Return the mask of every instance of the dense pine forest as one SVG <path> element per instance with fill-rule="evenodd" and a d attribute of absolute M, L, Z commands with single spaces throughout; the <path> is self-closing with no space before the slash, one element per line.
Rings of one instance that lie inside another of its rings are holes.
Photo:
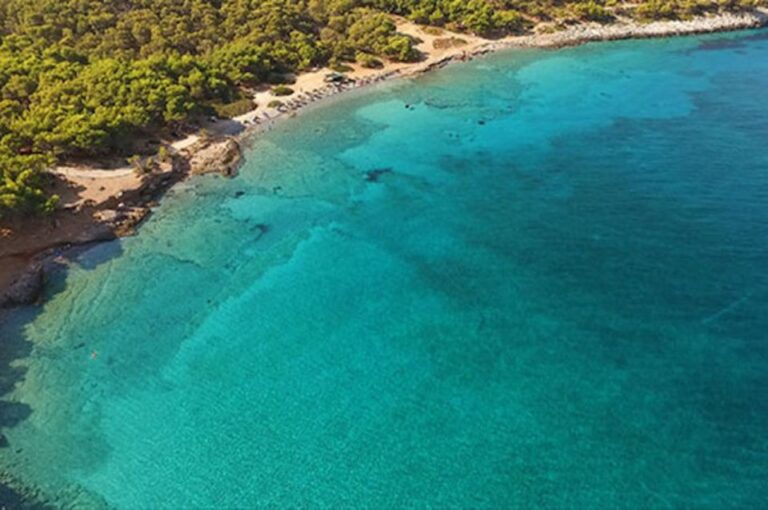
<path fill-rule="evenodd" d="M 398 33 L 390 15 L 401 15 L 414 21 L 492 37 L 528 31 L 538 22 L 549 21 L 556 27 L 584 20 L 610 22 L 616 14 L 644 20 L 685 18 L 697 14 L 750 7 L 765 0 L 651 0 L 633 4 L 607 0 L 101 0 L 0 0 L 0 214 L 45 212 L 55 207 L 55 200 L 44 194 L 44 169 L 62 157 L 90 157 L 108 154 L 128 154 L 127 142 L 143 134 L 175 129 L 200 115 L 227 111 L 226 107 L 244 99 L 244 91 L 259 84 L 278 81 L 280 76 L 320 65 L 350 62 L 375 56 L 403 62 L 419 58 L 411 38 Z"/>

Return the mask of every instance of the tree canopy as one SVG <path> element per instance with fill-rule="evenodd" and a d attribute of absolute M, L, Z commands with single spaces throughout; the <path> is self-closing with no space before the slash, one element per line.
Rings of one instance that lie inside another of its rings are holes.
<path fill-rule="evenodd" d="M 402 15 L 414 21 L 484 35 L 523 31 L 537 21 L 610 20 L 612 10 L 624 5 L 617 0 L 0 0 L 0 216 L 11 211 L 26 212 L 50 211 L 56 201 L 42 193 L 43 169 L 61 157 L 126 153 L 133 138 L 162 129 L 173 129 L 215 105 L 226 105 L 242 99 L 242 89 L 264 82 L 274 75 L 301 71 L 316 65 L 345 63 L 360 58 L 375 63 L 376 57 L 409 62 L 418 57 L 412 38 L 397 32 L 391 14 Z M 762 0 L 646 0 L 629 8 L 629 14 L 646 19 L 679 18 L 717 9 L 733 9 Z"/>

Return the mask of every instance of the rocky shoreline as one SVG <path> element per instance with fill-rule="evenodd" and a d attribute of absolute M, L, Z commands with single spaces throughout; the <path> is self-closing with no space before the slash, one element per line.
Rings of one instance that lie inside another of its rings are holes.
<path fill-rule="evenodd" d="M 740 13 L 726 13 L 715 16 L 706 16 L 684 21 L 660 21 L 644 24 L 628 21 L 605 25 L 594 24 L 576 25 L 564 31 L 550 34 L 535 35 L 503 47 L 535 47 L 558 48 L 573 46 L 589 42 L 631 39 L 659 38 L 722 32 L 759 28 L 768 25 L 768 11 L 761 9 L 756 9 L 752 11 Z"/>
<path fill-rule="evenodd" d="M 191 175 L 214 172 L 233 177 L 242 160 L 241 141 L 270 128 L 275 121 L 293 114 L 313 103 L 347 90 L 395 78 L 421 75 L 454 62 L 468 60 L 504 49 L 517 48 L 559 48 L 591 42 L 638 38 L 654 38 L 759 28 L 768 25 L 768 10 L 757 9 L 748 12 L 701 17 L 686 21 L 668 21 L 645 24 L 623 20 L 607 25 L 594 23 L 575 25 L 561 31 L 505 38 L 497 41 L 487 41 L 467 49 L 459 48 L 442 58 L 430 60 L 367 77 L 359 82 L 345 85 L 327 85 L 300 95 L 286 107 L 260 116 L 254 112 L 231 120 L 233 136 L 219 136 L 197 141 L 172 155 L 170 164 L 163 169 L 141 176 L 139 185 L 133 189 L 123 191 L 99 204 L 83 204 L 75 210 L 61 210 L 45 220 L 34 220 L 39 224 L 0 230 L 0 309 L 38 302 L 45 284 L 45 274 L 66 249 L 131 235 L 150 213 L 152 205 L 173 185 Z M 23 231 L 28 229 L 47 231 L 37 242 L 20 242 L 12 236 L 3 237 L 3 231 Z"/>
<path fill-rule="evenodd" d="M 45 286 L 46 274 L 50 269 L 65 262 L 64 257 L 70 249 L 133 235 L 138 227 L 151 213 L 151 209 L 168 189 L 191 174 L 218 173 L 227 176 L 235 176 L 242 159 L 242 151 L 239 141 L 229 136 L 203 140 L 171 157 L 169 162 L 137 178 L 135 187 L 121 192 L 98 204 L 84 203 L 75 208 L 56 211 L 51 217 L 32 220 L 23 224 L 13 225 L 7 231 L 14 232 L 0 240 L 0 309 L 34 304 L 39 301 Z M 14 235 L 15 232 L 27 232 L 33 230 L 37 235 Z"/>

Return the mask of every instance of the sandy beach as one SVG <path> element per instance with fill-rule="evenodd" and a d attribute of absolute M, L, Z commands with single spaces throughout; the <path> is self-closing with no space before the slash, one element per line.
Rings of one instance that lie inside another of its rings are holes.
<path fill-rule="evenodd" d="M 45 262 L 63 248 L 95 242 L 133 233 L 138 225 L 150 212 L 150 208 L 169 187 L 191 174 L 215 172 L 233 176 L 242 156 L 239 146 L 242 141 L 272 127 L 277 121 L 297 114 L 302 108 L 345 91 L 364 87 L 390 79 L 416 76 L 456 61 L 465 61 L 481 55 L 509 48 L 556 48 L 594 41 L 673 36 L 761 27 L 768 23 L 768 11 L 760 9 L 751 12 L 701 17 L 686 21 L 671 21 L 643 24 L 621 19 L 607 26 L 595 23 L 575 25 L 559 32 L 540 25 L 534 34 L 493 40 L 441 30 L 430 30 L 401 19 L 397 23 L 398 31 L 418 40 L 417 48 L 424 58 L 414 63 L 384 62 L 380 69 L 367 69 L 355 63 L 342 81 L 329 83 L 325 79 L 333 70 L 326 68 L 315 69 L 297 76 L 290 95 L 277 98 L 267 89 L 256 92 L 253 97 L 256 108 L 232 119 L 209 120 L 200 131 L 166 143 L 168 159 L 157 164 L 154 170 L 143 173 L 128 165 L 116 168 L 101 168 L 97 166 L 60 166 L 50 170 L 56 183 L 54 189 L 61 198 L 58 210 L 49 217 L 9 223 L 0 227 L 0 307 L 31 303 L 36 300 L 42 284 Z"/>

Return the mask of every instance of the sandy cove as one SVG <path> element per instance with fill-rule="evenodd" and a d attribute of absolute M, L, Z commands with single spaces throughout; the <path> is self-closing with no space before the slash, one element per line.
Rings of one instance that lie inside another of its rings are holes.
<path fill-rule="evenodd" d="M 326 83 L 325 78 L 331 70 L 324 67 L 299 75 L 292 86 L 295 94 L 277 99 L 268 89 L 254 93 L 255 109 L 232 119 L 207 122 L 199 132 L 167 144 L 168 157 L 153 170 L 142 174 L 128 166 L 113 169 L 59 166 L 51 171 L 56 181 L 55 192 L 62 196 L 58 211 L 48 217 L 0 224 L 0 308 L 37 302 L 44 284 L 46 269 L 52 265 L 68 263 L 65 255 L 68 248 L 130 235 L 148 215 L 156 200 L 174 184 L 190 175 L 211 172 L 234 175 L 242 158 L 240 142 L 272 127 L 277 120 L 292 116 L 308 105 L 339 93 L 395 78 L 416 76 L 456 61 L 462 61 L 507 48 L 556 48 L 594 41 L 674 36 L 755 28 L 768 25 L 768 10 L 758 9 L 750 12 L 701 17 L 686 21 L 667 21 L 642 24 L 620 18 L 608 26 L 595 23 L 575 25 L 560 31 L 550 31 L 544 23 L 536 28 L 538 33 L 493 40 L 442 30 L 439 34 L 426 32 L 423 27 L 398 19 L 398 31 L 420 40 L 416 47 L 425 57 L 417 63 L 386 62 L 381 69 L 367 69 L 355 63 L 343 83 Z M 435 45 L 437 39 L 444 43 L 452 39 L 453 45 Z M 281 106 L 269 107 L 273 100 L 281 101 Z"/>

